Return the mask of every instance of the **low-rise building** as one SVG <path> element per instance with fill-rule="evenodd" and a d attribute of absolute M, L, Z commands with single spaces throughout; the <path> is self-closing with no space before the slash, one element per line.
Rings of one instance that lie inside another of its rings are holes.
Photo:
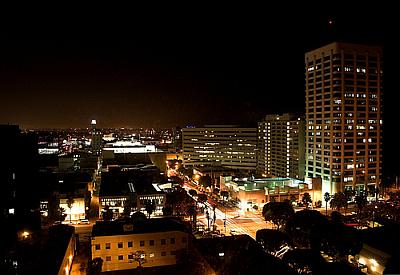
<path fill-rule="evenodd" d="M 137 255 L 144 260 L 143 267 L 150 267 L 176 264 L 180 256 L 187 252 L 189 236 L 184 224 L 176 220 L 163 218 L 146 220 L 141 223 L 137 223 L 133 224 L 125 222 L 116 221 L 112 222 L 97 222 L 93 227 L 91 243 L 91 249 L 92 259 L 99 257 L 103 260 L 102 272 L 108 271 L 131 269 L 136 268 L 139 264 L 135 257 Z"/>
<path fill-rule="evenodd" d="M 320 186 L 317 185 L 307 184 L 299 180 L 290 178 L 263 178 L 259 179 L 253 178 L 232 178 L 232 176 L 229 176 L 220 178 L 221 189 L 229 192 L 232 199 L 240 200 L 240 208 L 243 210 L 250 209 L 256 206 L 260 209 L 266 203 L 272 201 L 276 201 L 278 202 L 286 200 L 291 200 L 292 196 L 294 196 L 296 201 L 300 200 L 302 195 L 307 192 L 309 193 L 313 202 L 321 200 L 321 191 Z"/>

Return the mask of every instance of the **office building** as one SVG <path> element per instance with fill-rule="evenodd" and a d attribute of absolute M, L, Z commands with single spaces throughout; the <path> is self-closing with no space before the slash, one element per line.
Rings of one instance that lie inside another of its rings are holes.
<path fill-rule="evenodd" d="M 220 125 L 213 125 L 200 128 L 186 128 L 182 129 L 184 162 L 184 167 L 207 166 L 215 165 L 235 169 L 254 171 L 256 167 L 256 151 L 257 141 L 256 128 L 245 128 L 236 126 Z"/>
<path fill-rule="evenodd" d="M 93 227 L 91 242 L 91 251 L 92 259 L 99 257 L 103 259 L 102 272 L 109 271 L 131 269 L 137 268 L 138 264 L 136 253 L 140 253 L 139 257 L 143 260 L 143 267 L 152 267 L 176 264 L 180 257 L 187 253 L 188 248 L 189 236 L 183 223 L 171 219 L 162 218 L 158 219 L 150 219 L 138 224 L 132 224 L 125 222 L 119 221 L 104 223 L 97 222 Z"/>
<path fill-rule="evenodd" d="M 307 179 L 322 178 L 322 192 L 335 193 L 339 191 L 354 190 L 358 192 L 366 189 L 373 192 L 380 183 L 382 178 L 382 80 L 383 73 L 382 66 L 382 51 L 380 47 L 335 42 L 309 52 L 305 53 L 306 107 L 306 175 Z"/>
<path fill-rule="evenodd" d="M 92 119 L 91 124 L 91 132 L 92 136 L 91 139 L 92 153 L 95 155 L 100 155 L 102 150 L 102 139 L 103 135 L 102 135 L 101 131 L 96 128 L 97 124 L 97 121 L 94 119 Z"/>
<path fill-rule="evenodd" d="M 258 123 L 258 140 L 257 163 L 257 172 L 263 176 L 280 177 L 287 177 L 299 179 L 304 179 L 305 153 L 305 121 L 303 116 L 296 114 L 291 114 L 287 113 L 282 115 L 267 115 L 263 121 Z"/>

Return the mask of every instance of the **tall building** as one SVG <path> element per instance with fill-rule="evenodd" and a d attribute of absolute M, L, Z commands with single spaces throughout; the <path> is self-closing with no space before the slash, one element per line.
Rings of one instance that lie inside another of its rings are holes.
<path fill-rule="evenodd" d="M 40 213 L 35 209 L 39 209 L 39 183 L 37 182 L 38 164 L 38 139 L 36 135 L 31 133 L 22 133 L 17 125 L 0 125 L 0 143 L 3 147 L 2 152 L 2 156 L 0 159 L 0 184 L 2 197 L 0 201 L 0 221 L 1 225 L 8 224 L 15 229 L 26 228 L 34 228 L 40 226 Z"/>
<path fill-rule="evenodd" d="M 304 179 L 305 155 L 305 121 L 303 116 L 296 114 L 291 114 L 287 113 L 282 115 L 267 115 L 264 121 L 258 123 L 258 140 L 257 163 L 257 172 L 265 176 L 280 177 L 286 178 L 287 177 L 299 179 Z"/>
<path fill-rule="evenodd" d="M 91 131 L 92 137 L 91 141 L 92 151 L 93 154 L 98 155 L 101 153 L 102 149 L 102 133 L 96 128 L 97 124 L 96 120 L 94 119 L 92 119 L 91 124 Z"/>
<path fill-rule="evenodd" d="M 201 166 L 216 165 L 236 169 L 249 170 L 255 170 L 256 166 L 256 151 L 257 141 L 256 128 L 246 128 L 234 126 L 222 125 L 206 125 L 205 127 L 199 128 L 186 128 L 182 129 L 183 148 L 184 162 L 184 166 Z"/>
<path fill-rule="evenodd" d="M 382 64 L 382 51 L 380 47 L 335 42 L 309 52 L 305 53 L 306 107 L 306 175 L 309 179 L 314 178 L 322 178 L 322 192 L 335 193 L 339 191 L 351 190 L 360 191 L 366 189 L 373 192 L 380 183 L 382 176 L 382 79 L 383 75 Z"/>

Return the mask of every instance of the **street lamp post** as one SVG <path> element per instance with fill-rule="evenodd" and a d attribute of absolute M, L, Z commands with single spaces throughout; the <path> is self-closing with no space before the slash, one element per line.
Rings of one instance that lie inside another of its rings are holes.
<path fill-rule="evenodd" d="M 226 234 L 226 208 L 224 212 L 225 212 L 224 215 L 225 213 L 224 224 L 224 229 Z"/>

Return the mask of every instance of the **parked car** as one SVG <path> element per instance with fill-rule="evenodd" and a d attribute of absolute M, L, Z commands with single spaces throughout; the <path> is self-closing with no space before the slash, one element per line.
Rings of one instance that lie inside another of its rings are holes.
<path fill-rule="evenodd" d="M 90 223 L 88 219 L 82 219 L 81 221 L 80 219 L 80 224 L 89 224 Z"/>

